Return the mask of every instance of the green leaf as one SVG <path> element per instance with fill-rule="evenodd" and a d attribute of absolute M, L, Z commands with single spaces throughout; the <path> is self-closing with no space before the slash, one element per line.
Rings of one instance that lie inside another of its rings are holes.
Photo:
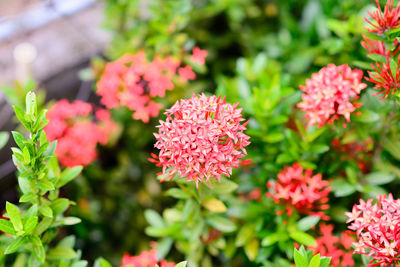
<path fill-rule="evenodd" d="M 207 219 L 208 224 L 215 228 L 216 229 L 222 232 L 232 232 L 236 230 L 236 226 L 233 222 L 226 218 L 219 216 L 209 216 Z"/>
<path fill-rule="evenodd" d="M 37 196 L 33 193 L 31 192 L 29 192 L 21 196 L 20 201 L 19 199 L 20 203 L 31 202 L 35 200 Z"/>
<path fill-rule="evenodd" d="M 82 170 L 82 166 L 75 166 L 77 167 L 69 168 L 65 169 L 61 174 L 60 179 L 57 183 L 56 187 L 59 188 L 63 186 L 74 179 L 75 178 L 80 174 Z"/>
<path fill-rule="evenodd" d="M 13 204 L 7 201 L 6 203 L 6 207 L 7 213 L 13 225 L 16 232 L 22 231 L 23 229 L 22 221 L 20 215 L 18 208 Z"/>
<path fill-rule="evenodd" d="M 236 236 L 235 245 L 238 247 L 242 246 L 249 242 L 254 235 L 255 230 L 254 229 L 254 224 L 246 224 L 242 227 L 241 228 Z"/>
<path fill-rule="evenodd" d="M 81 222 L 81 219 L 76 217 L 73 217 L 69 216 L 71 217 L 66 217 L 58 219 L 57 220 L 54 224 L 54 226 L 67 225 L 73 225 L 77 224 Z"/>
<path fill-rule="evenodd" d="M 92 267 L 112 267 L 112 265 L 107 261 L 103 258 L 99 258 L 94 262 L 94 266 Z"/>
<path fill-rule="evenodd" d="M 376 62 L 382 63 L 386 63 L 387 61 L 385 56 L 377 54 L 368 54 L 367 56 L 371 59 Z"/>
<path fill-rule="evenodd" d="M 26 113 L 29 115 L 35 116 L 37 113 L 37 105 L 36 94 L 33 92 L 31 91 L 27 93 L 26 98 Z"/>
<path fill-rule="evenodd" d="M 4 252 L 5 255 L 13 253 L 23 244 L 27 241 L 26 240 L 24 237 L 18 237 L 12 241 L 7 247 Z"/>
<path fill-rule="evenodd" d="M 382 185 L 387 184 L 391 182 L 395 179 L 395 177 L 394 175 L 380 172 L 374 172 L 366 175 L 365 178 L 366 182 L 370 185 Z"/>
<path fill-rule="evenodd" d="M 259 247 L 259 240 L 256 238 L 254 238 L 244 246 L 244 249 L 246 254 L 250 261 L 254 261 L 257 256 Z"/>
<path fill-rule="evenodd" d="M 38 217 L 36 216 L 31 217 L 27 218 L 26 222 L 24 224 L 24 230 L 26 234 L 28 234 L 32 233 L 36 226 L 37 226 L 38 222 Z"/>
<path fill-rule="evenodd" d="M 281 236 L 277 233 L 273 233 L 271 234 L 270 234 L 264 238 L 263 239 L 261 245 L 265 247 L 268 246 L 272 245 L 277 242 L 279 241 L 279 236 Z"/>
<path fill-rule="evenodd" d="M 7 143 L 9 139 L 9 133 L 7 132 L 0 132 L 0 149 L 4 147 Z"/>
<path fill-rule="evenodd" d="M 310 262 L 309 267 L 320 267 L 320 254 L 317 254 L 313 256 Z"/>
<path fill-rule="evenodd" d="M 59 198 L 55 200 L 50 204 L 50 206 L 53 211 L 54 216 L 61 214 L 67 210 L 70 204 L 70 202 L 68 199 L 64 198 Z"/>
<path fill-rule="evenodd" d="M 297 267 L 308 267 L 308 263 L 306 258 L 301 255 L 299 251 L 296 248 L 294 251 L 294 259 L 296 266 Z"/>
<path fill-rule="evenodd" d="M 356 187 L 348 182 L 342 179 L 338 179 L 334 181 L 331 184 L 332 191 L 333 191 L 336 197 L 342 197 L 350 195 L 356 191 Z"/>
<path fill-rule="evenodd" d="M 215 183 L 211 185 L 213 192 L 215 192 L 217 194 L 228 194 L 236 190 L 238 186 L 236 183 L 225 178 L 221 178 L 221 182 L 219 183 Z"/>
<path fill-rule="evenodd" d="M 318 216 L 308 216 L 303 218 L 297 222 L 297 227 L 300 231 L 304 232 L 310 229 L 318 223 L 320 219 Z"/>
<path fill-rule="evenodd" d="M 299 231 L 293 231 L 295 232 L 290 232 L 289 235 L 291 238 L 300 243 L 309 246 L 315 246 L 316 244 L 316 242 L 314 238 L 310 235 L 306 233 Z"/>
<path fill-rule="evenodd" d="M 39 184 L 38 185 L 38 186 L 41 190 L 50 191 L 55 189 L 54 185 L 49 181 L 47 180 L 42 179 L 44 180 L 40 180 Z"/>
<path fill-rule="evenodd" d="M 174 266 L 177 267 L 186 267 L 187 263 L 187 261 L 183 261 L 185 262 L 181 262 Z"/>
<path fill-rule="evenodd" d="M 48 217 L 44 217 L 38 225 L 35 230 L 35 234 L 37 235 L 41 235 L 42 233 L 48 229 L 51 224 L 53 220 L 52 218 Z"/>
<path fill-rule="evenodd" d="M 36 258 L 40 263 L 44 263 L 45 257 L 46 256 L 44 248 L 42 242 L 39 237 L 35 235 L 31 235 L 30 237 L 29 235 L 29 240 L 30 240 L 33 246 L 33 248 L 34 254 Z"/>
<path fill-rule="evenodd" d="M 165 194 L 168 196 L 170 196 L 177 199 L 189 199 L 190 197 L 190 195 L 184 191 L 178 188 L 172 188 L 168 190 L 167 190 Z"/>
<path fill-rule="evenodd" d="M 21 108 L 18 106 L 14 105 L 14 110 L 17 117 L 19 121 L 23 124 L 25 128 L 29 130 L 29 128 L 27 122 L 25 118 L 25 111 Z"/>
<path fill-rule="evenodd" d="M 76 252 L 72 249 L 68 247 L 56 247 L 51 249 L 50 249 L 47 254 L 47 257 L 52 260 L 65 260 L 72 259 L 76 257 Z"/>
<path fill-rule="evenodd" d="M 30 164 L 30 154 L 28 149 L 26 145 L 25 148 L 24 146 L 22 150 L 23 152 L 24 162 L 28 164 L 29 162 Z"/>
<path fill-rule="evenodd" d="M 215 198 L 210 197 L 212 198 L 207 198 L 202 201 L 202 206 L 209 210 L 209 211 L 217 213 L 222 213 L 227 211 L 227 208 L 223 202 Z"/>
<path fill-rule="evenodd" d="M 51 217 L 49 218 L 53 217 L 53 213 L 52 209 L 48 206 L 42 206 L 39 208 L 39 212 L 43 215 L 47 217 Z"/>
<path fill-rule="evenodd" d="M 155 227 L 163 227 L 166 225 L 163 219 L 156 211 L 149 209 L 147 209 L 144 213 L 144 215 L 146 219 L 149 224 Z"/>
<path fill-rule="evenodd" d="M 166 257 L 170 250 L 173 244 L 173 239 L 168 237 L 163 239 L 157 243 L 157 259 L 160 261 Z"/>
<path fill-rule="evenodd" d="M 320 260 L 320 267 L 329 267 L 329 265 L 331 260 L 330 256 L 329 258 L 326 257 L 322 257 Z"/>
<path fill-rule="evenodd" d="M 8 234 L 13 235 L 15 235 L 16 234 L 12 223 L 10 221 L 2 219 L 0 219 L 0 231 L 1 231 Z"/>
<path fill-rule="evenodd" d="M 363 123 L 371 123 L 376 122 L 380 120 L 380 115 L 370 110 L 360 110 L 361 114 L 352 116 L 352 120 Z"/>

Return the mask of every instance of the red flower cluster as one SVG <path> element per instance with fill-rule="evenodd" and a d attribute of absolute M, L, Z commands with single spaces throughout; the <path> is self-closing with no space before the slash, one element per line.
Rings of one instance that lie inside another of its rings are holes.
<path fill-rule="evenodd" d="M 301 96 L 303 101 L 296 105 L 304 111 L 309 119 L 309 125 L 313 125 L 317 124 L 320 127 L 327 123 L 333 123 L 333 121 L 338 119 L 341 114 L 349 123 L 350 119 L 350 114 L 355 111 L 357 107 L 361 106 L 361 103 L 355 103 L 351 101 L 358 99 L 361 90 L 367 87 L 367 85 L 361 82 L 363 76 L 363 72 L 357 69 L 353 70 L 347 65 L 336 66 L 333 64 L 329 64 L 328 66 L 323 68 L 317 73 L 312 74 L 312 78 L 306 80 L 306 86 L 300 86 L 300 89 L 306 93 Z"/>
<path fill-rule="evenodd" d="M 138 256 L 131 256 L 127 253 L 125 253 L 123 257 L 121 266 L 119 267 L 153 267 L 157 264 L 161 267 L 174 267 L 176 263 L 170 262 L 165 261 L 167 260 L 163 260 L 160 262 L 157 258 L 157 251 L 154 247 L 149 251 L 144 251 Z"/>
<path fill-rule="evenodd" d="M 174 175 L 179 174 L 180 177 L 187 177 L 187 181 L 195 181 L 196 185 L 206 179 L 213 177 L 219 180 L 221 175 L 231 176 L 232 171 L 232 167 L 237 167 L 240 162 L 239 160 L 247 154 L 245 147 L 250 144 L 249 137 L 244 132 L 247 123 L 240 124 L 245 120 L 241 114 L 241 109 L 237 108 L 238 104 L 232 105 L 225 102 L 225 100 L 215 96 L 208 97 L 203 94 L 199 96 L 193 95 L 191 99 L 182 100 L 169 109 L 164 113 L 167 117 L 165 121 L 160 121 L 159 132 L 154 134 L 157 140 L 155 147 L 160 149 L 159 155 L 152 154 L 150 161 L 157 163 L 157 166 L 162 166 L 164 175 L 172 179 Z"/>
<path fill-rule="evenodd" d="M 375 33 L 382 34 L 389 30 L 397 28 L 400 26 L 400 1 L 394 9 L 393 6 L 393 0 L 388 0 L 384 8 L 383 14 L 380 6 L 379 1 L 380 0 L 376 0 L 377 10 L 372 12 L 368 11 L 367 12 L 375 22 L 372 22 L 367 18 L 364 19 L 374 28 L 368 28 L 367 31 Z"/>
<path fill-rule="evenodd" d="M 386 97 L 391 93 L 393 94 L 400 86 L 400 71 L 399 67 L 400 61 L 400 56 L 399 54 L 396 70 L 392 69 L 392 68 L 389 62 L 389 56 L 386 63 L 380 63 L 376 62 L 375 65 L 372 65 L 374 72 L 368 71 L 369 77 L 365 79 L 375 84 L 374 88 L 382 91 L 379 92 L 373 95 L 377 95 L 383 93 L 385 94 L 380 98 L 382 99 Z"/>
<path fill-rule="evenodd" d="M 323 256 L 327 257 L 331 257 L 330 266 L 335 267 L 341 267 L 354 266 L 353 254 L 350 250 L 352 243 L 356 240 L 348 233 L 344 232 L 340 234 L 340 237 L 333 235 L 334 225 L 327 225 L 322 222 L 319 226 L 321 236 L 315 239 L 317 244 L 315 247 L 310 247 L 315 253 L 319 253 Z"/>
<path fill-rule="evenodd" d="M 141 51 L 136 54 L 126 54 L 117 60 L 107 64 L 101 78 L 97 84 L 98 89 L 97 94 L 101 96 L 101 103 L 108 108 L 115 108 L 119 106 L 124 106 L 134 111 L 133 118 L 147 123 L 151 117 L 157 117 L 162 106 L 153 100 L 157 97 L 165 97 L 166 91 L 174 89 L 174 85 L 172 82 L 173 76 L 179 76 L 181 81 L 193 80 L 197 77 L 189 65 L 181 67 L 180 61 L 169 57 L 162 59 L 157 57 L 151 62 L 147 60 L 144 52 Z M 192 57 L 200 64 L 204 64 L 204 59 L 207 52 L 199 49 L 195 47 Z"/>
<path fill-rule="evenodd" d="M 347 212 L 345 213 L 349 218 L 346 223 L 352 223 L 347 227 L 355 232 L 359 241 L 352 244 L 356 246 L 355 247 L 354 253 L 362 254 L 372 256 L 373 260 L 369 264 L 370 267 L 377 266 L 397 266 L 400 262 L 400 199 L 394 200 L 392 195 L 390 193 L 389 196 L 383 195 L 378 196 L 377 203 L 372 204 L 374 200 L 370 199 L 366 202 L 361 199 L 359 205 L 355 204 L 353 207 L 352 212 Z"/>
<path fill-rule="evenodd" d="M 294 207 L 299 213 L 318 216 L 322 219 L 329 219 L 329 217 L 324 214 L 323 211 L 329 208 L 328 201 L 328 195 L 330 191 L 329 182 L 322 179 L 321 174 L 312 175 L 312 170 L 308 169 L 304 170 L 300 164 L 296 163 L 291 167 L 285 167 L 278 175 L 276 183 L 267 182 L 268 188 L 273 188 L 273 192 L 267 192 L 266 195 L 274 200 L 275 203 L 283 205 L 287 208 L 276 213 L 279 215 L 286 211 L 288 215 L 292 214 Z"/>
<path fill-rule="evenodd" d="M 71 103 L 64 99 L 59 101 L 49 109 L 47 116 L 49 123 L 44 129 L 47 135 L 49 141 L 58 140 L 55 154 L 62 165 L 70 167 L 81 165 L 87 165 L 97 158 L 96 146 L 99 143 L 103 145 L 107 143 L 111 132 L 115 129 L 116 125 L 111 119 L 107 110 L 97 110 L 96 115 L 97 123 L 91 121 L 91 117 L 93 109 L 90 104 L 80 101 L 75 101 Z"/>

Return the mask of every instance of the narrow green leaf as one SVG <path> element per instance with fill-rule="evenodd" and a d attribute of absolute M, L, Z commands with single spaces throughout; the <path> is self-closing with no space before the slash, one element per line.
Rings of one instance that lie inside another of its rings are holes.
<path fill-rule="evenodd" d="M 2 149 L 7 143 L 9 139 L 9 133 L 7 132 L 0 132 L 0 149 Z"/>
<path fill-rule="evenodd" d="M 13 253 L 26 241 L 24 238 L 25 237 L 18 237 L 12 241 L 7 247 L 4 252 L 5 255 Z"/>
<path fill-rule="evenodd" d="M 94 266 L 92 267 L 112 267 L 112 265 L 107 261 L 103 258 L 99 258 L 94 262 Z"/>
<path fill-rule="evenodd" d="M 72 249 L 68 247 L 56 247 L 51 249 L 50 249 L 47 254 L 47 257 L 52 260 L 65 260 L 72 259 L 76 257 L 76 252 Z"/>
<path fill-rule="evenodd" d="M 60 180 L 58 182 L 56 186 L 58 188 L 62 187 L 63 186 L 74 179 L 75 178 L 80 174 L 82 170 L 82 166 L 77 166 L 73 168 L 68 168 L 64 170 L 61 174 Z"/>
<path fill-rule="evenodd" d="M 13 225 L 16 232 L 22 231 L 23 229 L 22 221 L 20 215 L 18 208 L 13 204 L 7 201 L 6 203 L 6 207 L 7 213 Z"/>
<path fill-rule="evenodd" d="M 222 232 L 232 232 L 236 230 L 236 226 L 233 222 L 226 218 L 219 216 L 210 216 L 206 219 L 209 224 L 210 225 L 216 229 Z"/>
<path fill-rule="evenodd" d="M 56 216 L 59 214 L 61 214 L 67 210 L 70 204 L 70 202 L 68 199 L 64 198 L 58 198 L 52 202 L 50 206 L 53 211 L 54 216 Z"/>
<path fill-rule="evenodd" d="M 20 203 L 31 202 L 35 200 L 37 196 L 33 193 L 31 192 L 29 192 L 21 196 L 20 201 L 19 199 Z"/>
<path fill-rule="evenodd" d="M 181 262 L 174 266 L 177 267 L 186 267 L 187 265 L 187 261 L 183 261 L 185 262 Z"/>
<path fill-rule="evenodd" d="M 309 246 L 315 246 L 316 244 L 316 242 L 314 238 L 310 235 L 306 233 L 298 231 L 293 231 L 295 232 L 290 232 L 289 235 L 291 238 L 300 243 Z"/>
<path fill-rule="evenodd" d="M 0 219 L 0 231 L 1 231 L 8 234 L 13 235 L 15 235 L 15 231 L 13 225 L 10 221 L 2 219 Z"/>
<path fill-rule="evenodd" d="M 370 185 L 382 185 L 387 184 L 391 182 L 395 179 L 395 176 L 391 174 L 379 172 L 374 172 L 366 175 L 365 178 L 366 182 Z"/>
<path fill-rule="evenodd" d="M 32 233 L 36 226 L 37 226 L 38 222 L 38 217 L 36 216 L 32 216 L 34 217 L 29 217 L 24 224 L 24 230 L 26 234 L 28 234 Z"/>
<path fill-rule="evenodd" d="M 308 263 L 306 259 L 306 258 L 303 257 L 297 249 L 295 249 L 294 252 L 294 259 L 296 266 L 297 267 L 308 267 Z"/>
<path fill-rule="evenodd" d="M 48 206 L 42 206 L 39 208 L 39 212 L 43 215 L 47 217 L 51 217 L 49 218 L 53 217 L 53 213 L 52 209 Z"/>
<path fill-rule="evenodd" d="M 300 231 L 304 232 L 309 230 L 310 229 L 318 223 L 320 219 L 318 216 L 308 216 L 303 218 L 297 222 L 297 227 Z"/>
<path fill-rule="evenodd" d="M 259 247 L 259 240 L 256 238 L 254 238 L 244 246 L 245 253 L 247 257 L 248 257 L 250 261 L 254 261 L 257 256 Z"/>
<path fill-rule="evenodd" d="M 165 194 L 168 196 L 170 196 L 177 199 L 189 199 L 190 197 L 190 195 L 184 191 L 180 189 L 176 188 L 172 188 L 168 190 L 167 190 Z"/>
<path fill-rule="evenodd" d="M 156 211 L 149 209 L 147 209 L 144 213 L 144 215 L 146 219 L 149 224 L 155 227 L 164 227 L 165 225 L 165 223 L 163 219 Z"/>
<path fill-rule="evenodd" d="M 45 255 L 45 251 L 42 242 L 39 237 L 35 235 L 31 235 L 30 237 L 29 235 L 29 240 L 30 240 L 33 246 L 33 248 L 34 254 L 36 258 L 40 263 L 44 263 L 46 254 Z"/>
<path fill-rule="evenodd" d="M 277 233 L 274 233 L 270 234 L 263 239 L 261 245 L 265 247 L 268 246 L 269 246 L 277 242 L 278 242 L 279 238 L 279 234 Z"/>
<path fill-rule="evenodd" d="M 310 262 L 309 267 L 320 267 L 320 254 L 317 254 L 313 256 Z"/>

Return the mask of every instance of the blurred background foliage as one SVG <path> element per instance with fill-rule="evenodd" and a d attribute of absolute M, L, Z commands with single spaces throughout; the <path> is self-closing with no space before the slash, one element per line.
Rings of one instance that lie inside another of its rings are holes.
<path fill-rule="evenodd" d="M 249 123 L 247 134 L 251 136 L 252 143 L 248 149 L 251 164 L 241 167 L 225 185 L 220 193 L 204 188 L 211 195 L 210 199 L 199 199 L 185 184 L 178 188 L 175 183 L 159 183 L 155 176 L 160 170 L 147 160 L 153 150 L 156 119 L 147 124 L 132 119 L 129 110 L 113 110 L 113 116 L 123 127 L 112 145 L 101 148 L 99 160 L 86 168 L 74 184 L 69 185 L 64 192 L 78 203 L 69 213 L 82 219 L 82 223 L 67 230 L 77 236 L 77 244 L 87 259 L 92 260 L 100 255 L 118 265 L 123 253 L 137 254 L 148 247 L 151 240 L 159 239 L 159 253 L 177 261 L 186 258 L 192 266 L 291 266 L 294 242 L 309 244 L 314 242 L 316 219 L 294 214 L 285 225 L 286 217 L 274 215 L 278 208 L 273 201 L 265 196 L 267 180 L 274 180 L 280 169 L 295 162 L 320 173 L 332 183 L 330 215 L 338 230 L 345 230 L 344 213 L 360 198 L 398 189 L 400 172 L 397 164 L 400 160 L 400 143 L 397 139 L 399 128 L 394 102 L 377 100 L 371 88 L 362 93 L 362 115 L 353 117 L 346 129 L 339 123 L 321 128 L 307 127 L 303 115 L 295 106 L 302 94 L 298 88 L 311 74 L 329 63 L 348 64 L 352 67 L 368 68 L 365 53 L 360 44 L 366 10 L 374 7 L 371 0 L 332 0 L 275 0 L 105 0 L 105 26 L 114 36 L 103 57 L 93 58 L 89 78 L 99 79 L 106 62 L 114 60 L 124 54 L 144 50 L 149 55 L 173 55 L 183 60 L 195 45 L 208 51 L 205 68 L 195 68 L 198 78 L 185 87 L 179 86 L 161 100 L 165 107 L 169 107 L 178 99 L 188 97 L 199 90 L 226 96 L 228 102 L 239 102 Z M 201 225 L 202 237 L 192 241 L 194 223 Z M 211 220 L 209 212 L 215 212 Z"/>

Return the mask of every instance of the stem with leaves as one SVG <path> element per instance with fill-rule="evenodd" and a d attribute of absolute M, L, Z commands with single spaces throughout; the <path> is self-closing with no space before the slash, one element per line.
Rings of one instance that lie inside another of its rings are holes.
<path fill-rule="evenodd" d="M 29 138 L 18 132 L 11 132 L 18 147 L 12 147 L 13 154 L 12 158 L 17 170 L 19 187 L 22 194 L 19 201 L 21 205 L 19 206 L 6 202 L 6 216 L 10 220 L 0 219 L 0 230 L 8 235 L 8 243 L 3 254 L 18 253 L 17 260 L 23 254 L 29 258 L 22 266 L 74 266 L 73 264 L 78 262 L 88 264 L 84 261 L 79 260 L 79 254 L 73 250 L 74 243 L 74 237 L 66 237 L 54 246 L 57 235 L 57 228 L 63 225 L 72 225 L 80 222 L 80 218 L 70 217 L 64 217 L 63 214 L 73 202 L 66 198 L 59 197 L 60 188 L 78 176 L 83 167 L 68 168 L 61 171 L 54 153 L 56 142 L 50 144 L 47 140 L 44 128 L 47 124 L 46 115 L 46 109 L 38 112 L 35 93 L 29 92 L 26 97 L 26 110 L 14 105 L 15 115 L 29 133 Z"/>

